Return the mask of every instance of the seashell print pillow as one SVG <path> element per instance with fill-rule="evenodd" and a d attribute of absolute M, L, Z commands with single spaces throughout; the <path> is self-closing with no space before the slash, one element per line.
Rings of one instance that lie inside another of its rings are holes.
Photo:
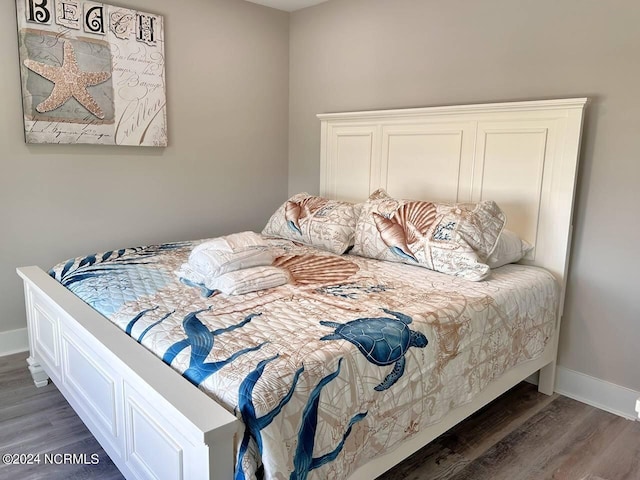
<path fill-rule="evenodd" d="M 494 201 L 485 201 L 475 204 L 449 204 L 410 200 L 400 200 L 392 198 L 382 189 L 373 193 L 362 207 L 356 226 L 355 243 L 352 253 L 361 256 L 416 265 L 475 281 L 482 280 L 490 274 L 490 268 L 485 262 L 493 251 L 506 221 L 506 216 Z"/>
<path fill-rule="evenodd" d="M 263 235 L 287 239 L 329 251 L 338 254 L 344 253 L 353 243 L 358 212 L 354 204 L 311 195 L 305 192 L 294 195 L 281 205 L 271 217 L 262 232 Z"/>

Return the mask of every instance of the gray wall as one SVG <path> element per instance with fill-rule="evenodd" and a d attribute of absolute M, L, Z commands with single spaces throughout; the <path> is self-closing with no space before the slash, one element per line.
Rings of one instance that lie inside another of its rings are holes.
<path fill-rule="evenodd" d="M 640 380 L 636 351 L 640 342 L 640 311 L 638 279 L 640 257 L 636 244 L 640 235 L 640 185 L 640 96 L 638 92 L 640 73 L 640 3 L 636 0 L 544 0 L 528 1 L 498 0 L 335 0 L 293 13 L 290 25 L 290 71 L 289 192 L 319 190 L 319 124 L 315 113 L 583 96 L 591 97 L 583 141 L 567 302 L 561 335 L 560 365 L 638 391 Z"/>
<path fill-rule="evenodd" d="M 15 271 L 15 266 L 36 264 L 46 268 L 69 257 L 112 248 L 210 236 L 245 229 L 260 229 L 287 193 L 287 174 L 289 14 L 238 0 L 129 0 L 126 6 L 165 15 L 169 147 L 164 149 L 73 145 L 67 146 L 25 145 L 23 131 L 14 0 L 5 0 L 0 3 L 0 90 L 2 97 L 0 116 L 0 332 L 26 327 L 21 285 Z"/>

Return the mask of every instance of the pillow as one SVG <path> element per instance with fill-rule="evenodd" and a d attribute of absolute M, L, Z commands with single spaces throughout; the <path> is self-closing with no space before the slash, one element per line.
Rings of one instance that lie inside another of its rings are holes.
<path fill-rule="evenodd" d="M 517 262 L 524 257 L 527 253 L 533 249 L 533 246 L 523 240 L 515 233 L 509 230 L 504 229 L 499 238 L 495 249 L 486 261 L 490 268 L 497 268 L 506 264 Z"/>
<path fill-rule="evenodd" d="M 412 264 L 475 281 L 485 279 L 490 273 L 490 267 L 484 263 L 493 252 L 506 220 L 505 215 L 494 201 L 484 201 L 477 204 L 448 204 L 409 200 L 397 200 L 380 190 L 373 193 L 362 207 L 356 226 L 355 243 L 352 253 L 371 258 Z"/>
<path fill-rule="evenodd" d="M 299 193 L 290 198 L 275 211 L 262 232 L 262 235 L 287 239 L 326 250 L 338 254 L 344 253 L 353 243 L 357 214 L 354 204 L 310 195 L 306 193 Z"/>

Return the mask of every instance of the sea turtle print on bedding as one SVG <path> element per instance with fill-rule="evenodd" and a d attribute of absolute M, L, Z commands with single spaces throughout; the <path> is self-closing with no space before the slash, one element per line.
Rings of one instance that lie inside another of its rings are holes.
<path fill-rule="evenodd" d="M 404 372 L 406 363 L 405 354 L 410 347 L 426 348 L 428 340 L 423 333 L 410 330 L 408 325 L 412 322 L 412 318 L 402 313 L 393 311 L 383 308 L 384 312 L 394 317 L 359 318 L 344 324 L 334 322 L 320 321 L 322 325 L 336 328 L 335 333 L 323 336 L 320 340 L 333 340 L 344 339 L 355 345 L 370 362 L 380 366 L 395 364 L 392 370 L 386 377 L 382 383 L 373 388 L 377 391 L 382 391 L 387 389 L 397 382 Z"/>
<path fill-rule="evenodd" d="M 351 255 L 338 255 L 283 240 L 268 240 L 277 266 L 289 274 L 289 284 L 236 297 L 215 292 L 203 297 L 200 288 L 183 284 L 175 273 L 200 241 L 120 250 L 77 258 L 54 267 L 50 274 L 141 344 L 243 421 L 246 429 L 237 436 L 236 478 L 251 480 L 315 480 L 346 478 L 367 461 L 389 451 L 420 430 L 440 420 L 451 408 L 465 403 L 511 366 L 540 356 L 554 328 L 558 288 L 551 275 L 541 269 L 511 264 L 496 270 L 484 282 L 471 282 L 411 265 L 374 260 Z"/>

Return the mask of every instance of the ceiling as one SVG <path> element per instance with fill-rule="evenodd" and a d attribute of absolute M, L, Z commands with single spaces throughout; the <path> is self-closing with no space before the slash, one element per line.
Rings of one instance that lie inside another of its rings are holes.
<path fill-rule="evenodd" d="M 298 10 L 327 1 L 328 0 L 248 0 L 250 2 L 263 5 L 277 9 L 291 12 L 297 10 Z"/>

